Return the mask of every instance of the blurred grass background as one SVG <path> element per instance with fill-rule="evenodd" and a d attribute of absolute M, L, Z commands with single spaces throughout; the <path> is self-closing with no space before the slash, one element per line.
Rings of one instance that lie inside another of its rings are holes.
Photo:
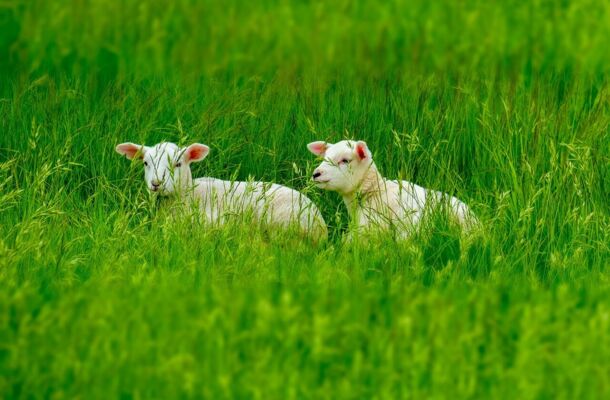
<path fill-rule="evenodd" d="M 0 1 L 0 396 L 11 398 L 602 398 L 610 393 L 609 274 L 610 122 L 608 82 L 610 59 L 610 3 L 594 1 L 346 1 L 324 2 L 294 1 L 44 1 Z M 172 224 L 159 218 L 142 182 L 141 165 L 123 160 L 114 151 L 115 144 L 126 141 L 153 144 L 162 140 L 206 143 L 213 148 L 207 160 L 193 167 L 195 176 L 276 181 L 302 190 L 316 201 L 330 226 L 330 241 L 314 247 L 295 238 L 273 238 L 237 224 L 218 231 Z M 366 139 L 383 174 L 456 194 L 471 205 L 485 225 L 485 233 L 468 247 L 442 222 L 405 243 L 341 244 L 347 214 L 336 195 L 311 188 L 308 178 L 316 161 L 304 146 L 312 140 L 338 141 L 344 138 Z"/>
<path fill-rule="evenodd" d="M 281 76 L 292 78 L 344 75 L 354 80 L 401 79 L 408 81 L 421 75 L 439 74 L 445 79 L 457 79 L 483 72 L 486 80 L 509 77 L 518 81 L 550 74 L 568 78 L 583 74 L 603 79 L 608 70 L 607 42 L 610 31 L 608 4 L 591 0 L 567 1 L 505 1 L 492 3 L 479 1 L 437 2 L 392 0 L 387 2 L 349 1 L 324 2 L 268 0 L 253 2 L 230 0 L 225 2 L 180 0 L 171 3 L 126 1 L 118 2 L 61 0 L 52 2 L 34 1 L 3 2 L 2 28 L 4 32 L 1 51 L 7 70 L 39 74 L 92 76 L 112 81 L 126 77 L 176 79 L 182 81 L 210 75 L 226 79 Z"/>

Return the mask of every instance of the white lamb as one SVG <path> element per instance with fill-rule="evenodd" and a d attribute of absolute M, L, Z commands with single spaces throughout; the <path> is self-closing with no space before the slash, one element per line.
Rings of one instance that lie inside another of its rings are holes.
<path fill-rule="evenodd" d="M 145 180 L 149 190 L 162 196 L 172 196 L 178 198 L 183 205 L 195 205 L 202 211 L 202 215 L 208 223 L 223 224 L 230 215 L 250 215 L 258 222 L 286 228 L 294 226 L 302 232 L 316 240 L 323 240 L 327 234 L 326 225 L 319 211 L 309 198 L 297 191 L 281 185 L 261 182 L 239 182 L 225 181 L 208 177 L 193 179 L 190 168 L 190 163 L 203 160 L 209 152 L 208 146 L 198 143 L 182 148 L 173 143 L 164 142 L 151 147 L 130 143 L 124 143 L 117 146 L 116 151 L 130 159 L 142 159 L 145 171 Z"/>
<path fill-rule="evenodd" d="M 413 232 L 427 210 L 440 206 L 445 206 L 464 228 L 469 228 L 476 223 L 476 219 L 467 206 L 458 199 L 443 193 L 426 189 L 408 181 L 389 180 L 382 177 L 373 161 L 371 152 L 365 142 L 344 140 L 334 144 L 318 141 L 310 143 L 306 146 L 314 154 L 325 159 L 314 171 L 312 179 L 319 188 L 338 192 L 342 196 L 354 225 L 359 231 L 384 230 L 394 229 L 399 238 L 405 238 Z"/>

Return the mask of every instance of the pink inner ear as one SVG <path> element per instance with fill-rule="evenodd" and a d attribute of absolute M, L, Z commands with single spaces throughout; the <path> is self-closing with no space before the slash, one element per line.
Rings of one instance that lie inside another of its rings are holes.
<path fill-rule="evenodd" d="M 188 148 L 187 156 L 186 154 L 187 161 L 196 160 L 200 160 L 205 157 L 205 148 L 202 146 L 192 146 Z"/>
<path fill-rule="evenodd" d="M 137 155 L 140 148 L 139 146 L 132 144 L 122 144 L 118 146 L 117 145 L 117 149 L 128 158 L 132 159 Z M 142 156 L 142 154 L 140 154 L 140 159 Z"/>
<path fill-rule="evenodd" d="M 367 156 L 365 147 L 361 144 L 357 144 L 356 149 L 357 154 L 360 159 L 364 159 Z"/>
<path fill-rule="evenodd" d="M 325 143 L 321 142 L 317 142 L 309 145 L 309 150 L 318 155 L 321 155 L 325 153 L 327 148 L 327 146 Z"/>

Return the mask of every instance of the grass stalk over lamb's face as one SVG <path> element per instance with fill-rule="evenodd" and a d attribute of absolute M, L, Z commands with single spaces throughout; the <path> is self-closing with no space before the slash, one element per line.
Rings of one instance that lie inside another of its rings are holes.
<path fill-rule="evenodd" d="M 163 142 L 151 147 L 130 143 L 124 143 L 117 146 L 116 151 L 120 154 L 124 155 L 129 159 L 137 159 L 142 160 L 145 173 L 145 181 L 148 189 L 152 192 L 162 196 L 169 196 L 182 193 L 187 190 L 192 186 L 193 179 L 190 164 L 194 162 L 198 162 L 204 159 L 209 152 L 208 146 L 196 143 L 185 148 L 181 148 L 173 143 Z"/>
<path fill-rule="evenodd" d="M 334 144 L 332 144 L 321 141 L 312 142 L 306 147 L 314 154 L 324 159 L 321 163 L 314 171 L 312 178 L 315 183 L 318 187 L 326 190 L 335 191 L 342 195 L 348 195 L 356 191 L 369 170 L 373 162 L 372 155 L 365 142 L 359 141 L 344 140 Z"/>

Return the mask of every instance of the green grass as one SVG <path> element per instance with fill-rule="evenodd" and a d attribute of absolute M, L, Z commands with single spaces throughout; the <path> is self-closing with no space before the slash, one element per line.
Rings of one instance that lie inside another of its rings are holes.
<path fill-rule="evenodd" d="M 175 2 L 41 1 L 0 2 L 0 398 L 278 398 L 446 398 L 593 399 L 610 397 L 610 87 L 610 4 L 591 0 L 520 2 L 385 1 L 333 2 L 281 1 Z M 316 201 L 329 225 L 330 241 L 316 246 L 292 236 L 278 237 L 237 222 L 221 229 L 165 220 L 144 187 L 141 164 L 128 162 L 113 151 L 115 144 L 126 141 L 150 144 L 163 140 L 206 143 L 212 149 L 207 159 L 193 167 L 194 176 L 275 181 L 299 189 Z M 383 175 L 455 194 L 473 207 L 485 230 L 468 242 L 440 220 L 407 242 L 397 243 L 386 237 L 371 243 L 344 244 L 347 213 L 337 194 L 319 192 L 308 180 L 316 161 L 304 145 L 313 140 L 337 141 L 346 137 L 366 140 Z"/>

